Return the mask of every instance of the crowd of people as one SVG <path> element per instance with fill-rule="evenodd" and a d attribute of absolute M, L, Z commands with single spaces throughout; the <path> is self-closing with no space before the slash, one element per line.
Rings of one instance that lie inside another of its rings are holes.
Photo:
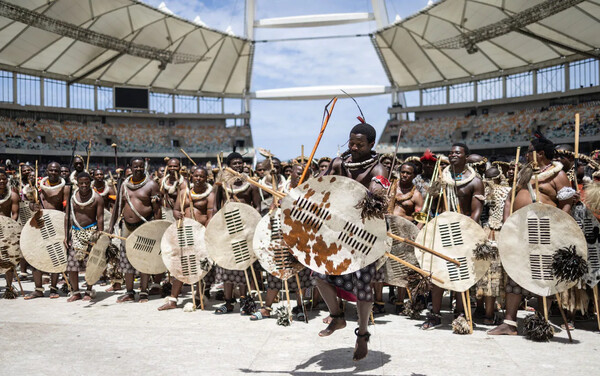
<path fill-rule="evenodd" d="M 119 143 L 122 152 L 137 152 L 176 153 L 180 147 L 185 147 L 190 153 L 214 153 L 231 147 L 231 139 L 243 139 L 246 145 L 251 145 L 251 134 L 249 126 L 235 127 L 218 126 L 213 124 L 198 126 L 182 123 L 167 126 L 154 124 L 131 122 L 108 122 L 104 124 L 99 122 L 59 121 L 44 119 L 0 117 L 0 141 L 8 148 L 35 150 L 71 150 L 73 146 L 73 140 L 79 140 L 82 144 L 92 140 L 95 150 L 103 152 L 112 152 L 111 143 Z M 186 144 L 187 140 L 192 139 L 193 143 Z M 173 140 L 178 141 L 178 145 L 173 144 Z"/>
<path fill-rule="evenodd" d="M 132 158 L 127 166 L 122 166 L 109 174 L 101 169 L 85 170 L 86 162 L 80 155 L 73 158 L 71 167 L 52 162 L 45 165 L 45 176 L 38 177 L 36 166 L 24 164 L 0 167 L 0 214 L 33 228 L 41 227 L 38 212 L 50 209 L 65 213 L 65 246 L 67 257 L 64 286 L 69 286 L 67 302 L 94 300 L 93 284 L 89 283 L 80 291 L 80 280 L 90 251 L 103 233 L 113 237 L 113 245 L 107 247 L 107 267 L 98 283 L 111 284 L 107 291 L 119 295 L 115 302 L 147 302 L 150 295 L 167 295 L 161 310 L 177 309 L 185 282 L 162 274 L 151 275 L 136 270 L 129 259 L 124 240 L 139 228 L 170 213 L 172 222 L 190 218 L 206 227 L 230 201 L 245 204 L 263 216 L 270 216 L 280 203 L 280 194 L 287 194 L 298 186 L 331 175 L 340 175 L 353 180 L 370 192 L 373 215 L 404 223 L 416 232 L 432 219 L 446 211 L 459 213 L 483 228 L 492 244 L 512 212 L 538 201 L 571 214 L 575 206 L 582 206 L 586 190 L 600 182 L 600 151 L 576 157 L 572 145 L 555 145 L 542 135 L 535 135 L 522 159 L 506 162 L 491 162 L 484 156 L 472 154 L 465 143 L 454 143 L 449 148 L 447 156 L 430 152 L 401 161 L 392 154 L 378 155 L 373 151 L 376 137 L 374 128 L 362 121 L 350 131 L 347 151 L 338 157 L 309 160 L 303 156 L 284 162 L 269 154 L 254 167 L 245 163 L 242 155 L 234 151 L 215 166 L 183 165 L 178 158 L 169 158 L 164 165 L 152 171 L 144 158 Z M 217 288 L 216 298 L 225 302 L 215 308 L 215 315 L 230 314 L 239 303 L 240 313 L 254 321 L 275 315 L 273 305 L 283 287 L 305 293 L 296 295 L 298 302 L 292 313 L 301 321 L 305 319 L 303 295 L 315 305 L 324 300 L 330 313 L 319 336 L 327 336 L 346 326 L 343 300 L 356 301 L 358 316 L 354 360 L 360 360 L 367 355 L 369 315 L 398 314 L 417 319 L 427 312 L 421 329 L 430 330 L 440 326 L 444 289 L 434 284 L 416 288 L 407 274 L 401 277 L 401 284 L 391 277 L 387 262 L 373 263 L 351 273 L 340 275 L 322 275 L 305 266 L 295 278 L 283 281 L 254 264 L 257 280 L 249 280 L 245 270 L 229 270 L 217 264 L 207 273 L 195 291 L 195 305 Z M 505 272 L 497 254 L 484 275 L 472 287 L 476 315 L 469 315 L 471 302 L 463 300 L 458 292 L 452 301 L 454 316 L 471 321 L 473 316 L 484 325 L 495 325 L 489 335 L 517 334 L 517 311 L 530 295 Z M 44 285 L 49 283 L 49 299 L 59 298 L 63 293 L 59 287 L 60 274 L 36 269 L 24 250 L 25 257 L 3 258 L 1 267 L 6 279 L 5 298 L 17 298 L 18 292 L 12 283 L 16 272 L 21 279 L 32 278 L 36 288 L 23 299 L 39 299 L 46 296 Z M 581 283 L 561 293 L 555 307 L 567 310 L 567 325 L 573 330 L 576 316 L 590 316 L 594 310 L 589 286 Z M 528 167 L 535 178 L 536 193 L 532 191 L 531 177 L 515 179 L 515 169 L 522 174 Z M 264 304 L 256 308 L 256 298 L 249 289 L 266 292 Z M 387 313 L 383 290 L 389 285 L 388 300 L 396 309 Z M 419 264 L 413 253 L 405 260 L 418 268 Z M 598 204 L 588 204 L 598 217 Z M 357 208 L 357 202 L 346 202 L 348 208 Z M 304 172 L 310 178 L 300 182 Z M 136 276 L 140 282 L 136 295 Z"/>

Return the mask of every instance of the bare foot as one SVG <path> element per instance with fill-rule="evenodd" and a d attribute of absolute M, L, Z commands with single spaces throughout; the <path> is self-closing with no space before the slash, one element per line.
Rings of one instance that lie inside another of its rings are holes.
<path fill-rule="evenodd" d="M 110 292 L 118 291 L 122 290 L 122 288 L 121 284 L 114 284 L 105 291 Z"/>
<path fill-rule="evenodd" d="M 83 299 L 80 293 L 73 293 L 67 300 L 67 302 L 72 302 Z"/>
<path fill-rule="evenodd" d="M 135 301 L 135 296 L 133 292 L 129 293 L 127 293 L 117 299 L 117 303 L 122 303 L 126 302 Z"/>
<path fill-rule="evenodd" d="M 327 327 L 327 328 L 319 332 L 319 336 L 321 337 L 325 337 L 330 335 L 335 331 L 343 328 L 346 326 L 346 322 L 344 318 L 340 317 L 341 318 L 333 318 Z"/>
<path fill-rule="evenodd" d="M 92 299 L 91 292 L 86 291 L 86 292 L 82 300 L 85 301 L 91 301 Z"/>
<path fill-rule="evenodd" d="M 353 356 L 353 361 L 358 361 L 363 359 L 367 356 L 368 352 L 368 343 L 370 336 L 369 331 L 363 334 L 359 334 L 358 327 L 355 331 L 357 338 L 355 346 L 355 350 Z"/>
<path fill-rule="evenodd" d="M 331 316 L 328 316 L 321 321 L 325 324 L 330 324 L 332 320 Z"/>
<path fill-rule="evenodd" d="M 487 332 L 488 335 L 516 335 L 518 334 L 517 329 L 516 327 L 503 323 L 504 324 L 501 324 L 495 328 Z"/>
<path fill-rule="evenodd" d="M 138 303 L 147 303 L 149 301 L 148 298 L 148 293 L 146 292 L 140 292 L 139 297 Z"/>
<path fill-rule="evenodd" d="M 39 291 L 35 290 L 37 291 L 34 291 L 24 297 L 24 300 L 30 300 L 41 297 L 45 297 L 44 296 L 43 292 Z"/>
<path fill-rule="evenodd" d="M 159 311 L 175 309 L 177 308 L 177 303 L 173 301 L 168 301 L 163 305 L 158 308 Z"/>

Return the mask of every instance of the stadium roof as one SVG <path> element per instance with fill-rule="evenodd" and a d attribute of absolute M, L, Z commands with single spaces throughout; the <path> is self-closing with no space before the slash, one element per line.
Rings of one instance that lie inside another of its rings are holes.
<path fill-rule="evenodd" d="M 251 41 L 214 30 L 156 9 L 138 1 L 124 0 L 0 0 L 0 68 L 76 82 L 110 85 L 127 85 L 149 87 L 157 91 L 177 91 L 182 93 L 221 96 L 240 96 L 249 90 L 253 45 Z"/>
<path fill-rule="evenodd" d="M 375 43 L 389 78 L 393 85 L 403 90 L 410 90 L 458 83 L 516 73 L 590 57 L 600 58 L 600 0 L 443 0 L 398 23 L 377 31 L 374 38 Z"/>

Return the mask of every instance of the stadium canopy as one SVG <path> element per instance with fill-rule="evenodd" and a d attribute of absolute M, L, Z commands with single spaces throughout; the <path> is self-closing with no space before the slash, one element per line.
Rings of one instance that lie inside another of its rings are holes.
<path fill-rule="evenodd" d="M 251 65 L 253 54 L 253 43 L 249 40 L 211 29 L 156 9 L 138 1 L 120 0 L 0 0 L 0 68 L 23 73 L 75 82 L 112 86 L 121 85 L 148 87 L 156 91 L 162 91 L 210 96 L 241 97 L 249 90 Z"/>
<path fill-rule="evenodd" d="M 404 91 L 454 84 L 518 73 L 580 59 L 600 57 L 600 0 L 445 0 L 431 5 L 413 16 L 377 31 L 374 36 L 375 44 L 390 80 L 394 86 Z"/>

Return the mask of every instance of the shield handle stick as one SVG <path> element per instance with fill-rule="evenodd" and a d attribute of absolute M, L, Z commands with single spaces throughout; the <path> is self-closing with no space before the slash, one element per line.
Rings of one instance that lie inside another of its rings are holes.
<path fill-rule="evenodd" d="M 254 281 L 258 296 L 261 307 L 263 306 L 263 302 L 261 294 L 261 290 L 258 284 L 258 282 L 255 271 L 252 265 L 250 265 L 250 267 L 252 275 Z M 249 290 L 250 292 L 250 289 Z"/>
<path fill-rule="evenodd" d="M 576 191 L 579 191 L 578 187 L 577 174 L 578 163 L 579 155 L 579 147 L 580 125 L 580 117 L 579 113 L 575 113 L 575 126 L 574 159 L 574 166 L 575 170 L 574 179 L 575 187 Z"/>
<path fill-rule="evenodd" d="M 407 244 L 432 254 L 447 261 L 455 264 L 460 267 L 461 263 L 460 262 L 450 257 L 440 253 L 432 249 L 413 241 L 409 239 L 401 237 L 390 232 L 387 232 L 387 236 L 393 239 Z"/>
<path fill-rule="evenodd" d="M 391 252 L 386 252 L 385 255 L 386 256 L 391 259 L 413 270 L 426 277 L 430 277 L 434 280 L 442 284 L 446 283 L 441 279 L 432 275 L 432 274 L 425 271 L 396 256 L 390 253 Z"/>
<path fill-rule="evenodd" d="M 228 167 L 224 167 L 226 168 L 224 170 L 237 176 L 243 179 L 247 182 L 269 193 L 275 197 L 279 199 L 285 198 L 286 194 L 272 189 L 262 184 L 251 179 L 246 176 L 239 173 Z"/>
<path fill-rule="evenodd" d="M 194 287 L 195 283 L 191 283 L 192 300 L 193 302 L 193 311 L 196 311 L 196 302 L 195 293 L 195 289 Z"/>
<path fill-rule="evenodd" d="M 13 270 L 19 286 L 21 293 L 22 296 L 26 295 L 24 293 L 24 291 L 21 282 L 20 277 L 19 277 L 17 269 L 15 265 L 13 265 Z"/>
<path fill-rule="evenodd" d="M 307 324 L 308 322 L 308 318 L 305 305 L 304 303 L 304 299 L 301 285 L 301 281 L 299 277 L 298 273 L 295 273 L 295 277 L 298 288 L 298 292 L 303 313 L 304 313 L 305 321 Z"/>
<path fill-rule="evenodd" d="M 326 128 L 338 98 L 334 97 L 325 107 L 325 113 L 324 120 L 320 132 L 313 148 L 305 166 L 302 174 L 298 184 L 300 185 L 304 180 L 310 167 L 310 162 L 314 157 L 316 151 Z M 331 104 L 331 108 L 327 108 L 330 106 Z"/>
<path fill-rule="evenodd" d="M 287 279 L 284 280 L 285 291 L 288 308 L 288 316 L 291 323 L 293 321 L 291 305 L 290 299 L 289 288 Z"/>
<path fill-rule="evenodd" d="M 565 322 L 565 329 L 566 329 L 570 344 L 571 343 L 573 343 L 573 341 L 566 316 L 561 303 L 560 301 L 560 297 L 558 293 L 556 293 L 556 297 L 559 309 L 564 322 Z"/>
<path fill-rule="evenodd" d="M 598 286 L 597 284 L 592 288 L 593 290 L 594 304 L 596 312 L 597 321 L 599 330 L 600 330 L 600 312 L 598 299 L 599 297 L 598 290 Z"/>
<path fill-rule="evenodd" d="M 520 147 L 517 147 L 517 150 L 515 160 L 515 167 L 512 186 L 511 195 L 510 213 L 512 216 L 514 205 L 514 203 L 516 192 L 515 192 L 518 175 L 518 169 L 520 153 Z"/>
<path fill-rule="evenodd" d="M 204 310 L 204 294 L 203 281 L 201 278 L 198 282 L 199 294 L 201 309 L 203 312 Z"/>

